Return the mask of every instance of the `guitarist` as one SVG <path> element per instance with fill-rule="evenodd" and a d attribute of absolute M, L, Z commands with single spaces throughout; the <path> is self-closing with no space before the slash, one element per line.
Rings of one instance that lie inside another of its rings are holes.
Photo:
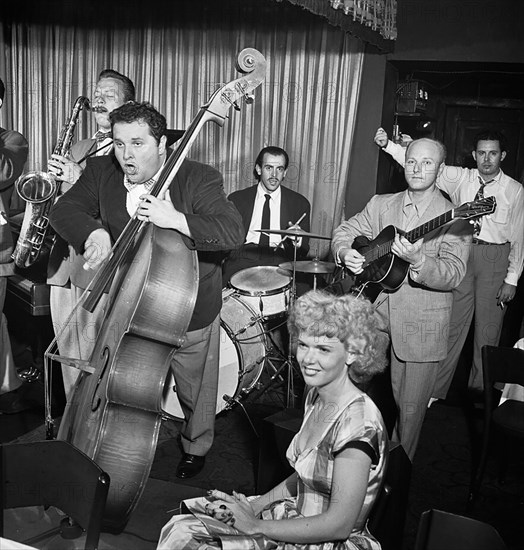
<path fill-rule="evenodd" d="M 407 276 L 396 290 L 382 293 L 375 302 L 376 310 L 391 338 L 391 377 L 393 393 L 399 412 L 393 439 L 400 441 L 410 459 L 414 457 L 423 421 L 437 376 L 439 362 L 447 353 L 448 332 L 452 303 L 452 289 L 458 285 L 464 276 L 471 242 L 471 231 L 468 223 L 454 223 L 445 225 L 427 234 L 424 238 L 412 243 L 402 236 L 396 235 L 391 250 L 393 255 L 405 261 L 409 266 Z M 411 230 L 451 209 L 452 205 L 436 187 L 435 182 L 443 167 L 445 148 L 441 143 L 428 139 L 420 139 L 410 143 L 406 152 L 405 174 L 408 190 L 399 193 L 373 196 L 362 211 L 340 225 L 334 232 L 332 244 L 334 257 L 356 275 L 363 272 L 364 256 L 352 247 L 356 237 L 363 236 L 373 240 L 386 227 L 392 225 L 403 231 Z"/>
<path fill-rule="evenodd" d="M 478 168 L 472 169 L 450 166 L 445 166 L 437 181 L 437 186 L 447 193 L 456 206 L 473 199 L 481 192 L 484 197 L 495 197 L 497 202 L 496 212 L 475 224 L 475 233 L 466 275 L 460 286 L 453 291 L 453 308 L 448 355 L 441 365 L 433 397 L 442 399 L 446 397 L 474 315 L 475 321 L 473 360 L 468 385 L 472 390 L 483 390 L 481 355 L 482 345 L 498 345 L 501 328 L 508 303 L 514 298 L 519 278 L 522 272 L 524 260 L 524 190 L 521 184 L 502 172 L 501 165 L 506 155 L 507 144 L 504 134 L 493 130 L 483 130 L 474 137 L 472 155 Z M 375 136 L 375 142 L 400 163 L 404 164 L 404 149 L 389 141 L 385 132 L 380 127 Z"/>

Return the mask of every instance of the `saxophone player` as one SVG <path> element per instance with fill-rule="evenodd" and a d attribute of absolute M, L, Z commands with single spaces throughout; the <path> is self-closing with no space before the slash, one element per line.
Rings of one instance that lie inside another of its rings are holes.
<path fill-rule="evenodd" d="M 94 273 L 81 269 L 85 261 L 80 253 L 57 236 L 57 240 L 51 252 L 48 265 L 48 277 L 47 281 L 50 286 L 50 308 L 55 335 L 62 333 L 58 340 L 59 354 L 66 357 L 88 359 L 102 320 L 103 307 L 99 307 L 93 314 L 78 307 L 67 328 L 63 330 L 65 324 Z M 135 99 L 135 88 L 133 82 L 126 76 L 112 69 L 104 69 L 99 75 L 91 105 L 97 126 L 97 131 L 91 138 L 79 141 L 72 146 L 67 156 L 53 154 L 48 162 L 48 171 L 54 174 L 61 183 L 61 193 L 69 190 L 82 174 L 87 157 L 113 154 L 113 146 L 109 116 L 110 112 L 128 101 Z M 66 398 L 80 373 L 77 369 L 63 365 L 62 370 Z"/>
<path fill-rule="evenodd" d="M 11 256 L 13 245 L 10 227 L 7 219 L 10 201 L 15 182 L 22 173 L 28 156 L 28 144 L 26 139 L 18 132 L 0 127 L 0 413 L 8 414 L 18 412 L 26 408 L 20 388 L 22 381 L 17 375 L 11 349 L 6 320 L 3 311 L 7 281 L 7 277 L 13 273 L 14 266 Z M 3 82 L 0 78 L 0 109 L 2 106 L 5 93 L 5 87 Z"/>
<path fill-rule="evenodd" d="M 118 72 L 111 69 L 104 69 L 99 75 L 91 107 L 97 126 L 97 131 L 91 138 L 79 141 L 73 146 L 67 157 L 54 154 L 48 162 L 48 170 L 56 176 L 62 183 L 61 189 L 64 193 L 77 181 L 84 169 L 86 157 L 93 156 L 106 155 L 112 153 L 112 146 L 111 127 L 109 119 L 109 113 L 126 102 L 135 99 L 135 88 L 133 82 L 127 77 Z"/>

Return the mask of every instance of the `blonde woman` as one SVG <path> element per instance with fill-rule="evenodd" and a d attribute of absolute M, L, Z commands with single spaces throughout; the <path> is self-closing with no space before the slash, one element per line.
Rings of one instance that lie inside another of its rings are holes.
<path fill-rule="evenodd" d="M 308 388 L 303 424 L 287 450 L 287 457 L 296 472 L 265 495 L 248 498 L 235 492 L 231 495 L 217 491 L 210 491 L 208 498 L 186 501 L 185 505 L 190 514 L 173 517 L 163 529 L 158 549 L 194 549 L 229 548 L 240 549 L 377 550 L 381 546 L 366 528 L 366 521 L 381 486 L 387 459 L 387 434 L 379 411 L 369 397 L 359 389 L 359 384 L 384 369 L 387 341 L 378 330 L 370 302 L 349 295 L 338 297 L 319 291 L 311 291 L 299 298 L 290 314 L 288 325 L 296 356 Z"/>

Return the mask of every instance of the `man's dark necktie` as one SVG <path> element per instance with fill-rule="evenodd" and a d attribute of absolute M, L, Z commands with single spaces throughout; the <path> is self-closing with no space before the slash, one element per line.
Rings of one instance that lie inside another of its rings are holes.
<path fill-rule="evenodd" d="M 265 202 L 263 208 L 262 214 L 261 229 L 270 229 L 270 198 L 271 198 L 270 194 L 265 194 Z M 261 233 L 259 243 L 260 246 L 269 247 L 269 235 Z"/>
<path fill-rule="evenodd" d="M 475 201 L 480 200 L 484 198 L 484 189 L 486 185 L 494 181 L 493 178 L 487 182 L 483 181 L 481 177 L 478 177 L 480 186 L 476 194 L 474 199 Z M 482 216 L 473 220 L 474 231 L 474 235 L 477 236 L 480 232 L 481 227 L 482 223 Z"/>

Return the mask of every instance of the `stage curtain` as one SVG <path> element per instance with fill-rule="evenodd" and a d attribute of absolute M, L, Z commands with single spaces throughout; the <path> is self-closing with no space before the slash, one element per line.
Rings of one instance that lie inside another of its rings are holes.
<path fill-rule="evenodd" d="M 241 11 L 202 19 L 197 24 L 184 24 L 183 14 L 164 23 L 143 21 L 143 27 L 92 28 L 47 22 L 46 24 L 13 22 L 5 38 L 5 66 L 9 95 L 7 105 L 9 126 L 23 132 L 30 144 L 29 170 L 44 169 L 62 126 L 68 118 L 75 99 L 80 95 L 92 96 L 99 70 L 113 68 L 131 77 L 136 84 L 138 99 L 150 101 L 166 116 L 169 128 L 185 129 L 211 94 L 223 84 L 238 77 L 235 67 L 237 53 L 245 47 L 253 47 L 262 52 L 268 62 L 265 82 L 255 90 L 253 105 L 240 104 L 241 111 L 231 109 L 223 129 L 214 124 L 206 125 L 190 151 L 190 157 L 217 167 L 223 173 L 226 193 L 255 184 L 252 172 L 257 152 L 266 145 L 279 145 L 287 150 L 291 160 L 285 184 L 306 196 L 313 205 L 312 231 L 329 236 L 341 217 L 359 94 L 364 45 L 361 41 L 311 15 L 294 18 L 294 24 L 283 24 L 277 20 L 262 25 L 243 17 Z M 81 114 L 77 130 L 77 138 L 89 137 L 95 130 L 91 114 Z M 312 240 L 311 256 L 325 257 L 329 249 L 329 240 Z"/>
<path fill-rule="evenodd" d="M 275 0 L 279 2 L 286 1 L 299 6 L 326 19 L 331 24 L 339 27 L 343 30 L 350 33 L 364 41 L 373 45 L 386 52 L 393 51 L 394 41 L 397 37 L 396 20 L 397 0 Z"/>

